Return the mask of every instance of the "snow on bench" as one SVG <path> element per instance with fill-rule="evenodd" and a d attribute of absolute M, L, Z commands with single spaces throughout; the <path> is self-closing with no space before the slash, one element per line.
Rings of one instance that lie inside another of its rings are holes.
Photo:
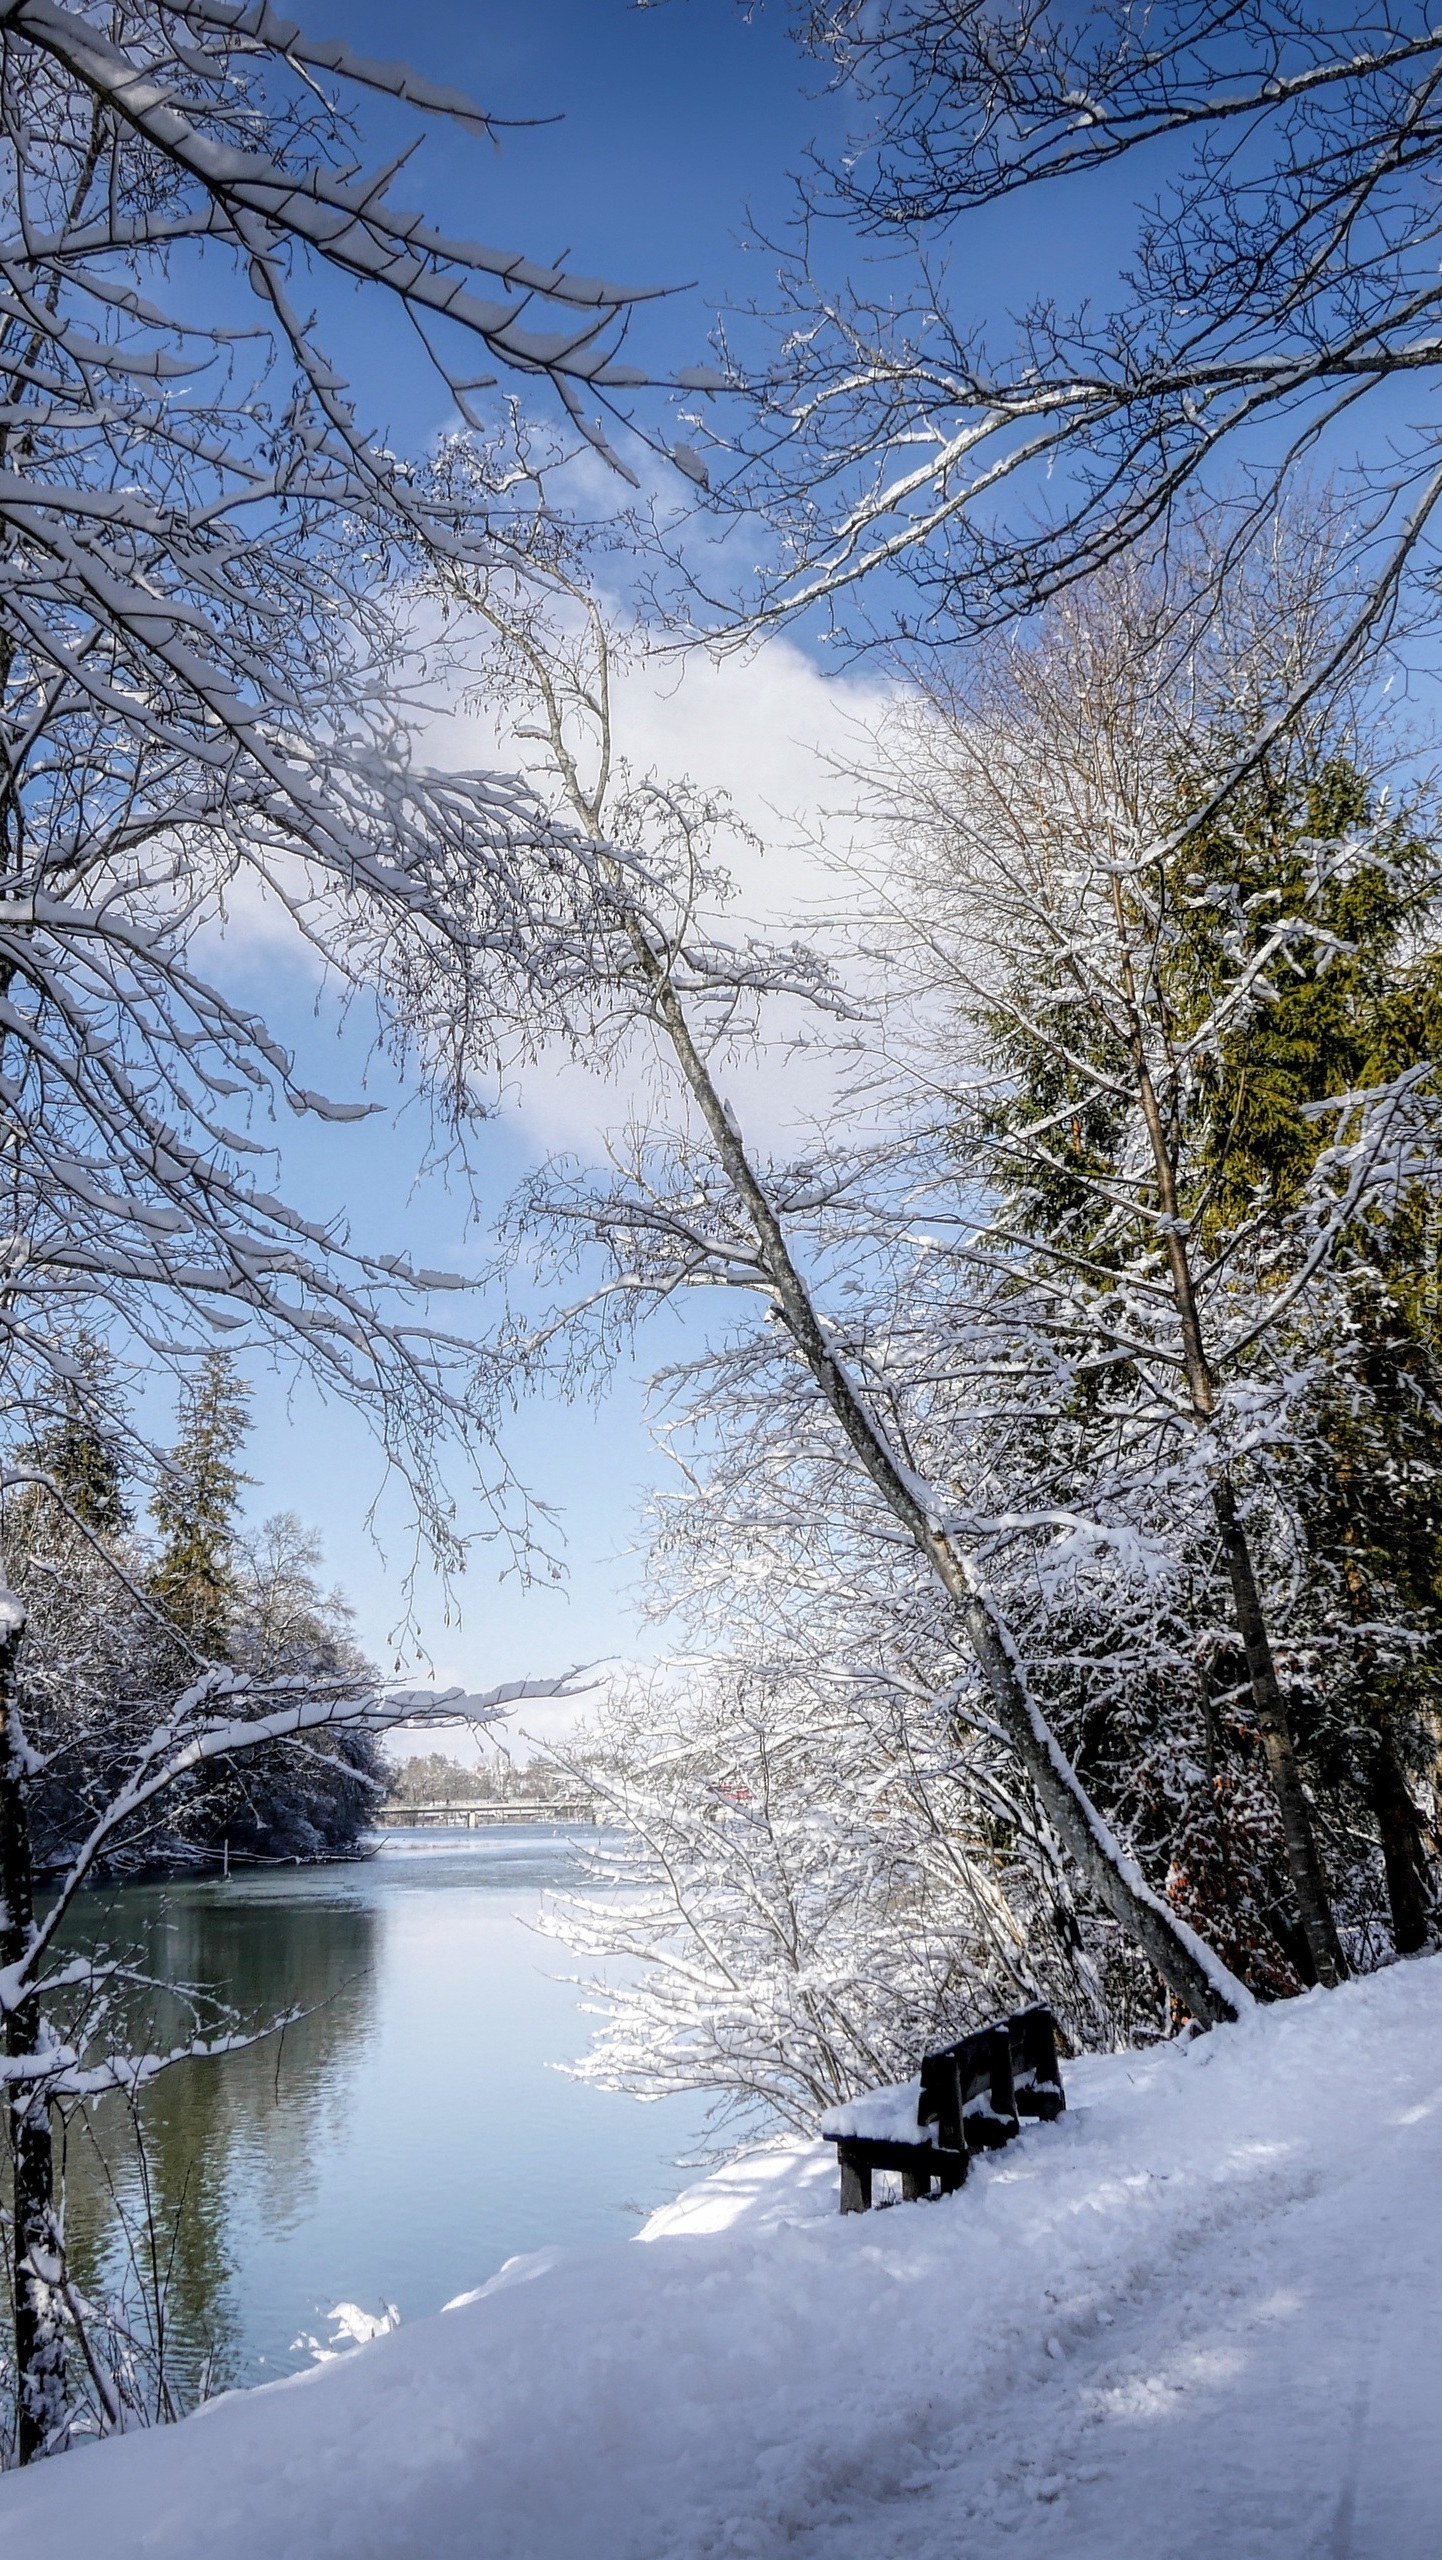
<path fill-rule="evenodd" d="M 827 2111 L 821 2120 L 821 2131 L 824 2139 L 859 2138 L 917 2143 L 922 2084 L 919 2077 L 909 2082 L 871 2091 Z M 925 2128 L 920 2138 L 934 2144 L 937 2139 L 933 2128 Z"/>
<path fill-rule="evenodd" d="M 1065 2109 L 1053 2014 L 1036 2005 L 925 2056 L 917 2079 L 864 2094 L 827 2111 L 820 2122 L 822 2137 L 837 2144 L 841 2213 L 871 2209 L 873 2172 L 878 2168 L 899 2171 L 904 2201 L 929 2196 L 934 2182 L 945 2195 L 963 2185 L 974 2152 L 1000 2147 L 1019 2133 L 1023 2113 L 1049 2121 Z"/>

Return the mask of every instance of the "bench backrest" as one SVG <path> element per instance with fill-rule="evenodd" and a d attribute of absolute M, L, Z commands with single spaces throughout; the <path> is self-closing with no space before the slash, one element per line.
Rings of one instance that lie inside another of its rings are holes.
<path fill-rule="evenodd" d="M 940 2148 L 974 2151 L 999 2147 L 1019 2131 L 1012 2073 L 1011 2041 L 1006 2025 L 984 2028 L 923 2059 L 918 2125 L 936 2124 Z"/>
<path fill-rule="evenodd" d="M 999 2148 L 1020 2132 L 1020 2113 L 1050 2120 L 1064 2111 L 1065 2103 L 1057 2051 L 1056 2021 L 1048 2008 L 1039 2003 L 995 2025 L 977 2031 L 922 2058 L 918 2126 L 937 2125 L 937 2144 L 944 2149 L 976 2151 Z"/>
<path fill-rule="evenodd" d="M 1051 2121 L 1066 2108 L 1058 2054 L 1056 2020 L 1048 2007 L 1037 2004 L 1008 2018 L 1015 2102 L 1019 2112 Z"/>

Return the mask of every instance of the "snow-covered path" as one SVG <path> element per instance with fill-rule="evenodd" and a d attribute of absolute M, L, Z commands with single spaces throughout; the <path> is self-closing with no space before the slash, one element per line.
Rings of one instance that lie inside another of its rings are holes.
<path fill-rule="evenodd" d="M 840 2221 L 829 2154 L 775 2153 L 693 2191 L 636 2245 L 514 2266 L 469 2303 L 296 2380 L 223 2401 L 183 2427 L 92 2449 L 0 2483 L 0 2553 L 70 2560 L 608 2560 L 948 2560 L 997 2547 L 1052 2560 L 1437 2560 L 1442 2553 L 1442 1958 L 1270 2011 L 1187 2047 L 1071 2067 L 1071 2112 L 983 2168 L 958 2198 Z"/>

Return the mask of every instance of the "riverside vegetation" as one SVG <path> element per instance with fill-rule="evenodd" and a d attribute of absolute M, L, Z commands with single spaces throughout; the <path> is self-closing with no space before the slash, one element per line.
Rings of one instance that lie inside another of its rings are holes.
<path fill-rule="evenodd" d="M 88 1363 L 90 1397 L 24 1453 L 36 1476 L 7 1505 L 6 1552 L 12 1586 L 27 1608 L 27 1641 L 18 1676 L 19 1705 L 31 1743 L 43 1763 L 29 1794 L 37 1871 L 62 1869 L 116 1790 L 161 1702 L 176 1700 L 194 1683 L 196 1656 L 266 1683 L 376 1679 L 350 1634 L 352 1613 L 341 1591 L 320 1585 L 321 1544 L 291 1512 L 275 1513 L 251 1531 L 240 1520 L 247 1399 L 232 1359 L 218 1351 L 206 1357 L 183 1392 L 178 1435 L 150 1509 L 154 1532 L 147 1536 L 125 1474 L 123 1429 L 107 1434 L 95 1415 L 113 1391 L 93 1354 Z M 95 1878 L 202 1869 L 227 1861 L 316 1859 L 354 1854 L 390 1779 L 378 1738 L 365 1731 L 336 1733 L 322 1749 L 298 1752 L 278 1742 L 241 1760 L 202 1763 L 102 1846 Z"/>

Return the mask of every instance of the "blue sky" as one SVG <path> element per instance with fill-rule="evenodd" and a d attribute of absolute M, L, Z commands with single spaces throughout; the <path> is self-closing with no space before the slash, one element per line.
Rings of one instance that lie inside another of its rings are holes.
<path fill-rule="evenodd" d="M 702 357 L 717 308 L 771 295 L 771 261 L 747 239 L 783 226 L 792 203 L 790 177 L 815 134 L 835 143 L 849 114 L 791 43 L 784 6 L 743 10 L 732 0 L 671 0 L 644 10 L 619 0 L 449 0 L 409 14 L 377 0 L 320 0 L 302 10 L 307 24 L 461 86 L 499 116 L 559 119 L 507 134 L 502 151 L 434 126 L 396 191 L 471 236 L 624 280 L 679 288 L 638 315 L 631 353 L 661 370 Z M 447 1621 L 435 1587 L 421 1577 L 421 1615 L 437 1667 L 475 1687 L 634 1647 L 635 1537 L 645 1491 L 661 1472 L 646 1437 L 640 1374 L 622 1377 L 601 1407 L 531 1407 L 515 1425 L 509 1453 L 538 1496 L 557 1504 L 568 1543 L 568 1585 L 527 1591 L 481 1551 Z M 810 748 L 867 703 L 864 680 L 814 668 L 802 634 L 778 644 L 759 674 L 691 677 L 676 704 L 635 704 L 645 756 L 793 807 L 806 803 Z M 253 1510 L 292 1508 L 323 1531 L 329 1567 L 352 1591 L 364 1640 L 380 1654 L 400 1606 L 401 1506 L 382 1503 L 383 1560 L 370 1541 L 365 1514 L 380 1473 L 356 1426 L 259 1379 Z M 1098 283 L 1131 235 L 1130 199 L 1148 186 L 1140 165 L 1119 185 L 1013 202 L 969 227 L 953 251 L 950 287 L 958 309 L 999 324 L 1043 284 L 1063 300 Z M 402 1118 L 286 1137 L 283 1176 L 312 1212 L 345 1207 L 370 1242 L 462 1268 L 481 1251 L 461 1200 L 435 1183 L 413 1188 L 419 1123 Z M 406 327 L 373 298 L 340 294 L 323 303 L 325 340 L 351 375 L 362 416 L 404 448 L 415 450 L 448 423 L 445 396 Z M 315 1061 L 306 1079 L 341 1094 L 355 1090 L 366 1060 L 355 1032 L 338 1041 L 332 1008 L 284 947 L 256 934 L 235 941 L 233 963 L 281 1032 Z M 568 1136 L 574 1098 L 545 1083 L 481 1137 L 483 1203 L 492 1210 L 551 1138 Z M 417 119 L 377 106 L 366 117 L 378 157 L 415 130 Z M 661 1331 L 641 1367 L 674 1355 L 677 1340 Z M 837 264 L 859 254 L 837 236 Z"/>
<path fill-rule="evenodd" d="M 432 1585 L 423 1615 L 437 1664 L 472 1687 L 635 1646 L 632 1545 L 645 1490 L 661 1473 L 644 1426 L 642 1376 L 687 1347 L 677 1323 L 665 1319 L 650 1329 L 637 1370 L 621 1375 L 600 1405 L 530 1402 L 507 1433 L 507 1451 L 533 1491 L 559 1506 L 569 1565 L 565 1585 L 526 1590 L 514 1576 L 499 1580 L 500 1553 L 482 1549 L 458 1591 L 459 1621 L 447 1625 Z M 500 1114 L 475 1133 L 481 1223 L 461 1187 L 415 1181 L 426 1125 L 417 1104 L 355 1126 L 289 1122 L 279 1132 L 282 1188 L 313 1216 L 343 1211 L 366 1241 L 436 1267 L 472 1272 L 487 1259 L 486 1216 L 501 1206 L 521 1174 L 554 1149 L 592 1149 L 599 1119 L 618 1117 L 614 1097 L 580 1069 L 551 1065 L 525 1077 Z M 746 883 L 749 909 L 785 910 L 812 885 L 770 813 L 807 804 L 820 776 L 812 744 L 844 751 L 853 721 L 872 717 L 878 702 L 865 682 L 819 673 L 800 649 L 781 641 L 749 668 L 697 662 L 679 685 L 621 687 L 622 734 L 640 764 L 692 774 L 726 788 L 772 840 Z M 363 1518 L 378 1475 L 359 1423 L 259 1375 L 251 1509 L 293 1508 L 324 1531 L 329 1563 L 358 1602 L 365 1641 L 379 1650 L 400 1604 L 403 1502 L 382 1505 L 387 1563 L 378 1559 Z M 304 1080 L 340 1098 L 395 1096 L 394 1079 L 368 1057 L 362 1015 L 342 1016 L 292 942 L 250 913 L 229 933 L 226 978 L 304 1057 Z M 771 1103 L 765 1071 L 730 1079 L 746 1127 L 764 1136 Z M 701 1312 L 693 1299 L 687 1314 L 691 1342 L 698 1336 Z M 486 761 L 486 740 L 452 742 Z M 452 1320 L 458 1302 L 445 1300 L 439 1313 Z"/>
<path fill-rule="evenodd" d="M 839 102 L 808 93 L 821 85 L 787 35 L 784 7 L 744 11 L 731 0 L 669 0 L 647 9 L 623 0 L 444 0 L 424 12 L 403 13 L 376 0 L 321 0 L 303 11 L 307 25 L 343 34 L 359 50 L 405 57 L 427 73 L 454 82 L 499 117 L 555 119 L 503 134 L 498 152 L 468 134 L 430 125 L 419 158 L 397 183 L 398 199 L 418 198 L 471 237 L 635 285 L 678 288 L 641 314 L 631 352 L 662 367 L 704 357 L 711 312 L 722 302 L 767 292 L 766 261 L 744 247 L 748 204 L 765 229 L 778 228 L 791 206 L 788 176 L 814 132 L 838 128 Z M 385 361 L 386 325 L 366 295 L 344 353 L 397 439 L 410 445 L 442 423 L 443 412 L 406 333 L 396 329 L 397 365 Z M 414 116 L 367 106 L 368 126 L 388 141 L 415 131 Z"/>
<path fill-rule="evenodd" d="M 528 6 L 444 5 L 410 16 L 370 0 L 332 0 L 305 12 L 306 24 L 464 87 L 498 115 L 562 119 L 507 135 L 502 152 L 434 127 L 397 191 L 472 236 L 624 279 L 686 288 L 642 313 L 634 351 L 661 369 L 702 356 L 716 307 L 769 287 L 744 241 L 748 205 L 767 226 L 780 223 L 789 201 L 787 173 L 836 106 L 805 94 L 815 76 L 790 43 L 781 11 L 746 14 L 722 0 L 679 0 L 645 11 L 616 0 L 528 0 Z M 659 1473 L 644 1426 L 641 1374 L 622 1376 L 601 1406 L 530 1406 L 509 1437 L 512 1461 L 538 1495 L 556 1504 L 568 1551 L 566 1584 L 525 1589 L 497 1550 L 480 1550 L 448 1616 L 431 1577 L 420 1575 L 421 1618 L 437 1668 L 472 1687 L 634 1647 L 635 1531 L 646 1489 Z M 294 1509 L 323 1532 L 328 1570 L 350 1589 L 365 1642 L 384 1658 L 408 1551 L 403 1500 L 381 1494 L 378 1550 L 366 1515 L 382 1474 L 359 1425 L 282 1380 L 257 1371 L 250 1510 Z M 485 1249 L 460 1194 L 414 1178 L 423 1137 L 420 1115 L 406 1112 L 357 1127 L 300 1128 L 282 1134 L 282 1183 L 312 1213 L 343 1209 L 368 1241 L 447 1268 L 473 1268 Z M 368 297 L 324 302 L 324 337 L 350 373 L 363 417 L 412 451 L 449 422 L 443 391 L 421 362 L 411 334 Z M 354 1094 L 368 1065 L 360 1027 L 346 1028 L 300 956 L 254 925 L 233 935 L 227 968 L 307 1061 L 307 1079 L 337 1094 Z M 493 1210 L 549 1140 L 570 1134 L 551 1091 L 481 1134 L 482 1206 Z M 825 700 L 790 646 L 765 690 L 783 798 L 788 767 L 846 689 L 832 684 Z M 661 725 L 683 733 L 692 763 L 729 747 L 727 699 L 697 682 Z M 417 121 L 378 109 L 367 121 L 378 155 Z M 649 1356 L 673 1356 L 678 1340 L 660 1329 Z"/>

